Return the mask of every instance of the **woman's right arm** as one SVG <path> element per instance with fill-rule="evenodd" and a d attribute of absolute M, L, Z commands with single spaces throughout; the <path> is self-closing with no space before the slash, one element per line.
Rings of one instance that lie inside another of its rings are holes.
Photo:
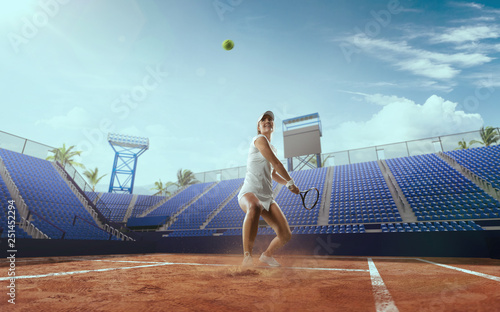
<path fill-rule="evenodd" d="M 280 176 L 287 181 L 293 180 L 292 179 L 282 163 L 279 160 L 273 152 L 266 138 L 264 137 L 260 137 L 255 140 L 255 145 L 267 161 L 269 161 L 273 167 Z M 291 191 L 296 194 L 300 193 L 297 186 L 291 188 Z"/>

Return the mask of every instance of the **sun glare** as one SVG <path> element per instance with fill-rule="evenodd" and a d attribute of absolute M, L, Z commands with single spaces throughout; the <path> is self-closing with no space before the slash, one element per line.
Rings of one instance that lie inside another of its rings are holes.
<path fill-rule="evenodd" d="M 35 0 L 18 0 L 14 1 L 9 1 L 0 6 L 0 22 L 5 23 L 5 22 L 10 23 L 19 21 L 23 17 L 28 17 L 28 15 L 33 14 L 39 2 Z M 42 3 L 46 3 L 47 6 L 50 5 L 50 1 L 45 1 Z"/>

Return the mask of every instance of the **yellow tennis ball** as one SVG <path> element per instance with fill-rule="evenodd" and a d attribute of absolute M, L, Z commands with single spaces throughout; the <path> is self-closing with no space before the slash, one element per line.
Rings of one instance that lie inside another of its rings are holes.
<path fill-rule="evenodd" d="M 234 45 L 234 42 L 233 41 L 228 39 L 229 40 L 225 40 L 222 44 L 222 46 L 224 49 L 229 51 L 229 50 L 233 49 Z"/>

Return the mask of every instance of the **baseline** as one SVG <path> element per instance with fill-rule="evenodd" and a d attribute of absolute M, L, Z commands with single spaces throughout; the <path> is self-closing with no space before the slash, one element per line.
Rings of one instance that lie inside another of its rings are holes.
<path fill-rule="evenodd" d="M 448 265 L 438 263 L 423 259 L 417 258 L 415 259 L 417 260 L 431 264 L 458 271 L 464 273 L 470 274 L 489 279 L 499 282 L 500 282 L 500 277 L 490 275 L 465 269 L 463 269 L 456 267 Z"/>
<path fill-rule="evenodd" d="M 19 276 L 5 277 L 0 277 L 0 281 L 9 280 L 12 278 L 17 279 L 23 279 L 40 278 L 58 276 L 62 276 L 79 274 L 83 274 L 95 272 L 104 272 L 117 270 L 121 270 L 143 268 L 172 265 L 200 266 L 232 267 L 238 267 L 241 265 L 221 264 L 212 264 L 190 263 L 161 262 L 161 263 L 146 264 L 144 265 L 128 267 L 123 267 L 107 268 L 91 270 L 84 270 L 68 272 L 50 273 L 46 274 L 32 275 Z M 278 267 L 284 269 L 304 270 L 325 271 L 357 272 L 370 272 L 369 270 L 359 269 L 326 268 L 319 268 L 297 267 Z M 111 260 L 106 260 L 106 262 L 129 262 L 131 261 Z M 255 268 L 265 268 L 269 269 L 271 267 L 263 266 L 255 266 Z M 86 260 L 89 261 L 104 261 L 102 260 Z M 144 262 L 147 263 L 152 263 L 150 262 Z M 271 268 L 274 269 L 279 269 L 277 268 Z"/>
<path fill-rule="evenodd" d="M 102 272 L 118 270 L 132 269 L 139 268 L 151 267 L 167 265 L 171 264 L 169 263 L 160 263 L 158 264 L 143 265 L 141 266 L 127 267 L 109 268 L 90 270 L 86 270 L 67 272 L 52 273 L 36 275 L 17 276 L 3 277 L 0 278 L 0 281 L 8 280 L 13 279 L 24 279 L 37 278 L 57 276 L 61 276 L 78 274 L 82 274 L 94 272 Z"/>

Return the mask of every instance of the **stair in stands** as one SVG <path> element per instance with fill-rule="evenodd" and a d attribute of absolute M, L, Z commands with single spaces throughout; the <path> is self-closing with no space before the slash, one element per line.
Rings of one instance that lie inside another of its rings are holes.
<path fill-rule="evenodd" d="M 101 221 L 106 219 L 101 213 L 97 211 L 97 207 L 95 207 L 92 201 L 86 199 L 86 196 L 84 192 L 78 189 L 75 182 L 69 178 L 69 176 L 65 170 L 66 169 L 61 168 L 59 164 L 55 162 L 51 162 L 56 171 L 61 177 L 82 204 L 83 206 L 88 212 L 96 223 L 98 227 L 122 240 L 134 240 L 134 239 L 125 234 L 119 229 L 114 227 L 106 222 Z"/>
<path fill-rule="evenodd" d="M 186 189 L 190 185 L 186 185 L 177 189 L 174 193 L 169 196 L 168 196 L 164 198 L 166 199 L 162 200 L 150 208 L 149 208 L 137 217 L 144 217 L 146 216 L 164 204 L 173 197 L 175 196 L 182 191 Z"/>
<path fill-rule="evenodd" d="M 441 152 L 440 151 L 437 155 L 448 164 L 453 168 L 458 171 L 475 184 L 483 190 L 483 191 L 497 200 L 500 201 L 500 190 L 493 187 L 490 183 L 478 176 L 470 170 L 459 164 L 455 159 L 448 155 Z"/>
<path fill-rule="evenodd" d="M 123 222 L 126 223 L 128 219 L 131 215 L 134 207 L 138 197 L 137 193 L 136 195 L 135 193 L 131 200 L 128 206 L 127 210 L 123 219 Z"/>
<path fill-rule="evenodd" d="M 409 223 L 417 221 L 417 217 L 412 210 L 410 205 L 406 199 L 401 189 L 397 183 L 395 178 L 390 169 L 384 160 L 378 160 L 377 162 L 382 172 L 384 178 L 388 186 L 394 201 L 397 207 L 403 221 Z"/>
<path fill-rule="evenodd" d="M 99 192 L 93 202 L 94 204 L 98 204 L 97 203 L 101 198 L 103 196 L 104 192 Z"/>
<path fill-rule="evenodd" d="M 97 214 L 88 204 L 88 202 L 76 188 L 74 184 L 68 179 L 66 174 L 63 169 L 58 166 L 55 162 L 51 162 L 53 166 L 63 179 L 73 192 L 75 195 L 92 217 L 98 226 L 102 229 L 104 228 L 104 225 L 102 221 L 98 218 Z"/>
<path fill-rule="evenodd" d="M 35 225 L 30 222 L 29 212 L 29 208 L 26 204 L 13 180 L 8 171 L 2 158 L 0 156 L 0 179 L 3 179 L 11 196 L 15 203 L 14 207 L 15 206 L 18 212 L 21 219 L 19 226 L 23 230 L 34 239 L 46 239 L 50 238 L 36 227 Z"/>
<path fill-rule="evenodd" d="M 324 183 L 324 189 L 323 187 L 324 193 L 322 196 L 321 203 L 319 203 L 319 211 L 317 225 L 328 225 L 329 217 L 329 212 L 331 201 L 332 187 L 333 181 L 334 167 L 328 167 Z"/>
<path fill-rule="evenodd" d="M 175 213 L 171 216 L 171 218 L 166 224 L 159 228 L 159 231 L 163 231 L 167 230 L 169 226 L 173 224 L 177 219 L 178 216 L 192 204 L 202 197 L 205 194 L 219 183 L 217 181 L 210 186 L 205 189 L 202 193 L 195 197 L 183 206 Z"/>
<path fill-rule="evenodd" d="M 200 228 L 201 229 L 205 229 L 205 228 L 210 222 L 227 204 L 228 203 L 238 194 L 241 189 L 243 185 L 244 184 L 242 184 L 231 194 L 209 215 L 207 219 L 202 225 Z"/>

